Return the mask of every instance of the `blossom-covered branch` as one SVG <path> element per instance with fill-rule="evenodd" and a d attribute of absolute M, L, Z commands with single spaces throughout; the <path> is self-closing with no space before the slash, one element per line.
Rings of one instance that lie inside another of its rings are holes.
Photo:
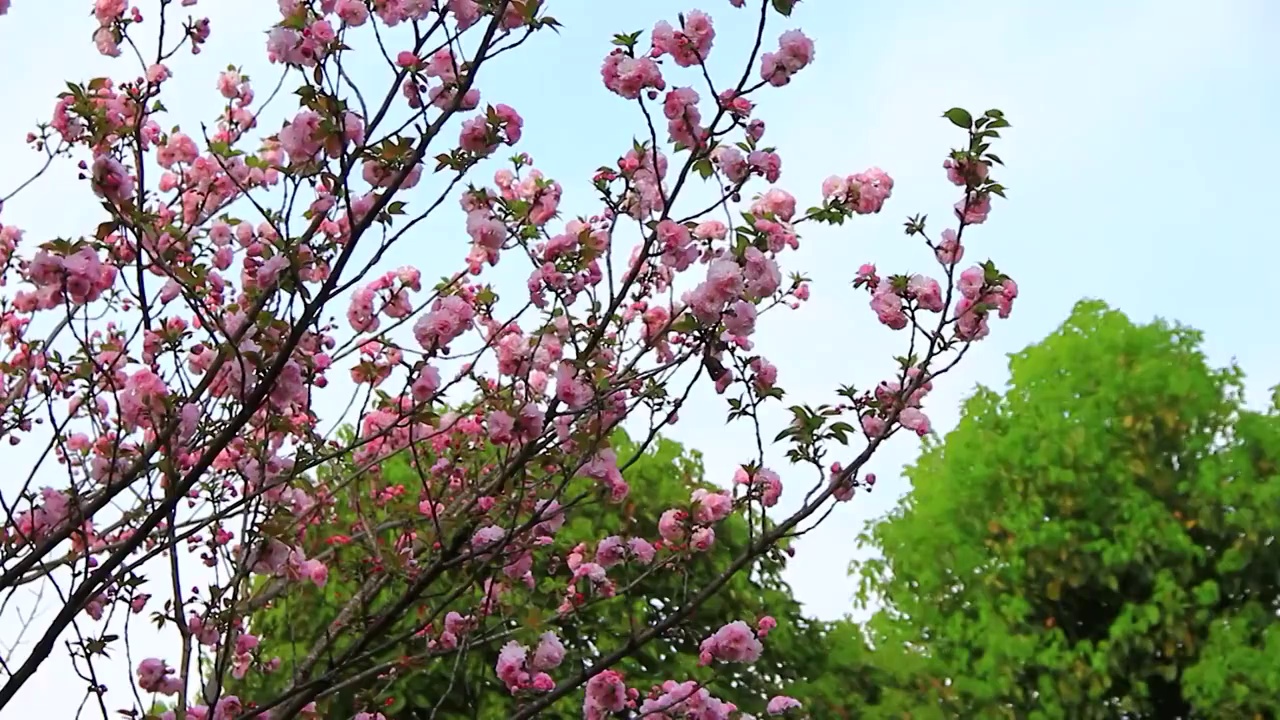
<path fill-rule="evenodd" d="M 405 662 L 462 664 L 469 653 L 483 654 L 516 703 L 513 718 L 531 718 L 565 697 L 580 694 L 583 717 L 747 717 L 696 677 L 623 678 L 618 663 L 675 631 L 736 576 L 875 482 L 865 465 L 895 432 L 929 433 L 925 396 L 1012 305 L 1018 286 L 990 262 L 960 270 L 971 228 L 984 222 L 1004 188 L 991 177 L 1003 113 L 946 112 L 967 137 L 942 163 L 959 196 L 950 225 L 933 239 L 922 216 L 906 223 L 939 274 L 883 274 L 869 263 L 852 275 L 880 323 L 907 336 L 896 377 L 834 388 L 831 404 L 792 407 L 790 426 L 765 430 L 760 408 L 785 400 L 779 372 L 755 337 L 765 314 L 798 310 L 812 291 L 803 273 L 783 274 L 807 223 L 838 224 L 883 210 L 895 182 L 879 168 L 830 177 L 807 212 L 780 183 L 784 161 L 755 108 L 758 95 L 782 91 L 816 58 L 814 41 L 789 23 L 796 0 L 730 1 L 758 19 L 740 77 L 724 82 L 706 65 L 718 39 L 712 15 L 696 10 L 657 21 L 650 33 L 618 34 L 599 71 L 604 90 L 636 111 L 637 137 L 572 194 L 521 150 L 525 119 L 485 89 L 496 58 L 555 40 L 555 3 L 542 0 L 281 0 L 264 56 L 284 77 L 265 103 L 243 65 L 207 79 L 223 110 L 197 132 L 176 125 L 167 102 L 184 52 L 198 53 L 218 36 L 192 0 L 157 0 L 145 11 L 125 0 L 94 0 L 95 46 L 121 73 L 70 82 L 27 141 L 52 162 L 77 162 L 102 219 L 77 238 L 27 238 L 17 224 L 0 224 L 0 435 L 31 462 L 0 485 L 0 591 L 8 602 L 30 586 L 55 588 L 56 611 L 33 624 L 34 646 L 1 659 L 0 710 L 7 706 L 63 641 L 105 716 L 108 705 L 96 668 L 118 652 L 132 657 L 129 617 L 145 614 L 170 644 L 168 654 L 132 659 L 134 713 L 187 719 L 323 714 L 337 689 L 393 672 L 382 656 L 409 641 L 420 646 Z M 626 471 L 704 383 L 726 398 L 729 420 L 750 423 L 758 440 L 727 487 L 697 492 L 652 518 L 656 534 L 617 533 L 568 544 L 561 529 L 602 503 L 623 504 L 631 491 Z M 750 519 L 750 543 L 678 607 L 641 604 L 630 635 L 567 646 L 557 632 L 590 607 L 637 595 L 645 578 L 716 546 L 716 529 L 731 515 Z M 293 658 L 280 658 L 250 616 L 282 599 L 342 586 L 339 617 L 320 634 L 292 639 Z M 775 620 L 740 618 L 701 642 L 701 665 L 756 662 Z M 462 254 L 434 244 L 423 267 L 390 264 L 404 245 L 433 242 L 425 228 L 455 202 L 465 216 L 450 230 L 468 241 Z M 622 424 L 645 424 L 645 440 L 631 457 L 620 457 L 613 439 Z M 790 515 L 777 510 L 784 491 L 799 492 L 806 464 L 816 479 Z M 775 434 L 794 466 L 767 468 L 764 439 Z M 493 272 L 528 263 L 523 286 L 506 287 Z M 780 687 L 769 714 L 804 713 Z M 383 472 L 394 457 L 413 470 L 411 483 Z M 595 212 L 568 218 L 566 196 Z M 551 619 L 524 623 L 518 610 L 532 607 Z M 375 697 L 355 717 L 383 717 Z M 6 23 L 22 14 L 0 0 Z"/>

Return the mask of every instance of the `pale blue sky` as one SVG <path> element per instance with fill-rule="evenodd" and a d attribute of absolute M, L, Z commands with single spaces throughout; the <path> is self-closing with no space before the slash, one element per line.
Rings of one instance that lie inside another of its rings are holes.
<path fill-rule="evenodd" d="M 764 324 L 759 347 L 771 355 L 794 399 L 823 403 L 840 383 L 873 384 L 889 370 L 902 338 L 877 327 L 864 299 L 847 286 L 859 263 L 870 260 L 893 272 L 927 270 L 928 256 L 900 233 L 902 218 L 920 211 L 944 219 L 954 198 L 939 165 L 959 134 L 937 115 L 947 107 L 1002 108 L 1014 125 L 997 151 L 1008 164 L 1001 176 L 1011 193 L 968 243 L 968 259 L 993 258 L 1023 289 L 1014 312 L 931 397 L 930 411 L 944 431 L 954 422 L 958 402 L 977 382 L 1002 383 L 1005 355 L 1051 332 L 1080 297 L 1100 297 L 1138 318 L 1169 316 L 1204 330 L 1214 362 L 1240 361 L 1256 403 L 1280 380 L 1276 338 L 1268 322 L 1280 309 L 1270 282 L 1280 260 L 1271 224 L 1280 194 L 1280 144 L 1275 133 L 1280 105 L 1280 6 L 1265 0 L 1012 2 L 804 0 L 790 24 L 773 23 L 767 45 L 786 27 L 802 26 L 817 42 L 817 61 L 787 88 L 767 94 L 759 112 L 784 157 L 782 186 L 810 201 L 824 176 L 880 165 L 896 179 L 895 192 L 882 216 L 808 233 L 792 265 L 814 277 L 812 303 Z M 569 211 L 590 210 L 587 184 L 593 168 L 613 162 L 641 126 L 633 107 L 603 90 L 597 72 L 611 32 L 639 30 L 694 6 L 712 13 L 718 30 L 713 69 L 736 69 L 751 16 L 721 0 L 551 0 L 552 13 L 566 25 L 561 36 L 541 36 L 480 80 L 485 101 L 510 103 L 527 119 L 523 149 L 564 186 Z M 0 196 L 35 162 L 21 140 L 35 120 L 47 117 L 62 80 L 115 70 L 92 53 L 87 1 L 18 0 L 0 24 L 0 68 L 5 68 L 6 113 L 0 115 Z M 833 617 L 848 611 L 854 584 L 844 576 L 861 523 L 886 511 L 905 488 L 897 469 L 914 456 L 916 444 L 904 438 L 872 462 L 881 480 L 874 495 L 861 495 L 800 544 L 790 575 L 797 594 L 818 616 Z M 185 107 L 184 118 L 209 117 L 216 102 L 209 90 L 219 67 L 248 58 L 261 95 L 275 76 L 263 70 L 262 35 L 276 8 L 269 0 L 202 0 L 214 22 L 214 42 L 198 62 L 178 64 L 173 108 Z M 75 171 L 65 166 L 6 207 L 0 219 L 27 227 L 29 242 L 86 231 L 98 220 L 85 188 L 65 190 Z M 750 458 L 748 429 L 724 426 L 722 401 L 703 393 L 673 435 L 705 453 L 711 479 L 727 482 L 736 463 Z M 464 242 L 454 204 L 442 220 L 390 262 L 426 265 L 432 278 L 454 267 Z M 20 697 L 21 707 L 67 718 L 53 690 L 67 679 L 53 670 Z"/>

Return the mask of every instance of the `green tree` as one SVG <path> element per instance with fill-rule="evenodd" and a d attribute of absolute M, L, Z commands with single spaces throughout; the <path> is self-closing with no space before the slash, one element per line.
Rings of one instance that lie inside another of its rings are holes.
<path fill-rule="evenodd" d="M 511 635 L 471 647 L 460 657 L 409 663 L 336 692 L 323 709 L 325 717 L 342 720 L 373 705 L 385 705 L 388 718 L 427 717 L 439 703 L 438 718 L 474 718 L 492 720 L 508 717 L 514 701 L 493 673 L 497 652 L 509 638 L 531 643 L 543 631 L 553 628 L 566 643 L 568 659 L 556 677 L 571 673 L 571 661 L 581 662 L 626 641 L 632 630 L 652 620 L 651 601 L 672 609 L 707 583 L 747 546 L 752 532 L 745 519 L 735 514 L 716 526 L 716 540 L 711 550 L 638 579 L 635 590 L 597 603 L 564 621 L 539 617 L 535 612 L 515 613 L 519 623 L 506 629 Z M 619 668 L 638 688 L 667 679 L 704 681 L 714 694 L 735 700 L 747 711 L 762 713 L 768 696 L 782 692 L 801 698 L 788 688 L 798 683 L 838 703 L 838 691 L 801 681 L 823 675 L 829 624 L 807 620 L 781 576 L 786 554 L 777 551 L 736 576 L 727 588 L 702 605 L 678 633 L 649 645 Z M 687 507 L 693 489 L 714 487 L 704 482 L 700 455 L 671 440 L 658 438 L 645 449 L 619 430 L 611 441 L 631 490 L 624 505 L 601 503 L 587 512 L 579 511 L 555 536 L 556 545 L 566 549 L 614 534 L 657 538 L 656 518 L 668 507 Z M 280 656 L 281 668 L 271 675 L 249 675 L 250 690 L 284 691 L 292 669 L 339 613 L 367 572 L 347 568 L 333 573 L 323 590 L 294 584 L 291 591 L 251 617 L 250 628 L 264 637 L 263 657 Z M 779 626 L 769 634 L 761 661 L 750 666 L 697 667 L 697 644 L 725 623 L 741 619 L 751 624 L 767 614 L 776 618 Z M 320 529 L 305 540 L 309 556 L 322 551 L 358 521 L 370 527 L 389 517 L 404 517 L 407 510 L 392 505 L 376 509 L 367 501 L 338 497 L 343 521 Z M 407 452 L 392 457 L 379 467 L 378 486 L 419 486 L 417 467 L 429 466 L 432 461 L 428 448 L 416 448 L 418 458 Z M 407 638 L 369 660 L 368 666 L 422 655 L 425 640 Z M 580 699 L 568 697 L 541 716 L 549 718 L 581 718 Z M 347 459 L 328 469 L 328 477 L 341 477 L 353 471 Z M 377 611 L 376 598 L 362 615 L 371 616 Z M 403 594 L 391 586 L 384 593 L 392 599 Z M 396 502 L 418 502 L 412 491 Z M 413 627 L 404 623 L 397 631 L 408 635 Z M 466 585 L 455 578 L 444 587 Z M 556 572 L 555 568 L 535 568 L 535 572 Z M 565 496 L 572 497 L 580 488 L 571 487 Z M 479 597 L 479 587 L 464 590 Z M 528 607 L 548 607 L 540 601 Z"/>
<path fill-rule="evenodd" d="M 811 717 L 835 720 L 854 719 L 867 720 L 901 718 L 903 709 L 918 710 L 918 698 L 923 689 L 919 684 L 928 680 L 920 672 L 922 658 L 890 645 L 873 647 L 868 641 L 866 628 L 848 619 L 822 624 L 815 641 L 797 648 L 791 658 L 796 667 L 803 668 L 805 678 L 788 689 L 788 694 L 802 700 Z M 933 716 L 913 715 L 917 720 Z"/>
<path fill-rule="evenodd" d="M 864 566 L 865 590 L 887 605 L 871 627 L 877 645 L 908 648 L 932 682 L 918 700 L 920 708 L 909 717 L 1024 718 L 1280 718 L 1280 541 L 1280 413 L 1275 405 L 1261 413 L 1244 408 L 1241 371 L 1211 368 L 1201 350 L 1201 333 L 1159 321 L 1140 326 L 1098 302 L 1084 302 L 1054 335 L 1012 357 L 1010 387 L 1002 394 L 982 388 L 968 401 L 958 427 L 941 441 L 930 441 L 908 475 L 914 488 L 901 507 L 863 536 L 884 558 Z"/>

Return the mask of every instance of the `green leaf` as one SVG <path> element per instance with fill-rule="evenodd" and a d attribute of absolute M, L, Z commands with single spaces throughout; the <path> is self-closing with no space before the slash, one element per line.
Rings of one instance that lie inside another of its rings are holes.
<path fill-rule="evenodd" d="M 970 113 L 962 108 L 956 107 L 943 113 L 943 117 L 949 120 L 958 127 L 968 130 L 972 128 L 973 124 L 973 119 Z"/>

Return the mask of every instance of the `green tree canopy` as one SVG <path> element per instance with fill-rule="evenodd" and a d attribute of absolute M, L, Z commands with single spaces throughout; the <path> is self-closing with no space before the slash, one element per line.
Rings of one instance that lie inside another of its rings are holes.
<path fill-rule="evenodd" d="M 507 637 L 469 647 L 462 657 L 405 664 L 395 672 L 338 691 L 323 709 L 325 717 L 345 720 L 361 709 L 384 705 L 389 718 L 427 717 L 439 703 L 437 718 L 505 719 L 514 705 L 510 694 L 494 675 L 497 650 L 510 638 L 534 644 L 539 634 L 553 628 L 569 648 L 563 672 L 623 643 L 634 629 L 661 617 L 656 607 L 674 608 L 716 576 L 750 541 L 748 521 L 735 514 L 716 526 L 716 541 L 711 550 L 641 578 L 633 589 L 592 605 L 567 620 L 555 620 L 517 611 Z M 828 642 L 844 643 L 827 637 L 829 632 L 848 633 L 848 626 L 808 621 L 781 576 L 786 555 L 775 552 L 735 578 L 726 589 L 704 604 L 677 634 L 650 644 L 619 668 L 637 688 L 668 679 L 705 681 L 713 693 L 753 713 L 762 713 L 768 696 L 782 692 L 799 697 L 793 687 L 799 687 L 830 707 L 842 704 L 841 687 L 824 678 Z M 669 507 L 687 507 L 693 489 L 714 487 L 704 482 L 700 454 L 661 437 L 644 449 L 620 430 L 611 440 L 631 490 L 625 504 L 598 503 L 578 508 L 555 537 L 556 546 L 566 551 L 579 543 L 593 544 L 610 534 L 657 538 L 656 518 Z M 263 657 L 280 656 L 282 667 L 271 676 L 251 675 L 253 696 L 267 696 L 286 689 L 291 667 L 307 653 L 313 642 L 335 619 L 365 573 L 352 567 L 333 572 L 324 589 L 299 585 L 251 618 L 251 629 L 264 637 Z M 697 667 L 697 644 L 725 623 L 738 619 L 751 623 L 768 614 L 776 618 L 779 626 L 768 635 L 762 660 L 751 666 Z M 339 496 L 340 522 L 316 529 L 304 542 L 309 554 L 321 552 L 359 516 L 367 526 L 412 513 L 418 497 L 410 491 L 403 499 L 381 507 Z M 377 486 L 419 486 L 417 467 L 430 467 L 429 447 L 396 455 L 380 465 Z M 422 655 L 423 640 L 409 638 L 369 661 L 368 665 Z M 541 716 L 548 718 L 581 718 L 581 700 L 571 695 Z M 327 470 L 334 478 L 354 472 L 347 459 Z M 379 609 L 376 597 L 361 614 L 371 616 Z M 459 581 L 453 577 L 441 587 L 453 588 Z M 400 596 L 396 588 L 387 588 L 386 597 Z M 527 607 L 548 607 L 544 599 Z M 398 632 L 413 631 L 408 622 Z M 467 590 L 479 597 L 479 586 Z"/>
<path fill-rule="evenodd" d="M 958 427 L 941 441 L 931 441 L 908 474 L 914 488 L 903 504 L 864 537 L 884 558 L 864 565 L 865 591 L 880 598 L 886 608 L 871 624 L 878 647 L 906 649 L 917 658 L 925 692 L 899 717 L 1048 718 L 1280 718 L 1280 476 L 1280 412 L 1246 410 L 1240 370 L 1210 368 L 1197 331 L 1159 321 L 1140 326 L 1098 302 L 1083 302 L 1058 332 L 1012 357 L 1010 386 L 1001 394 L 982 388 L 968 401 Z"/>

